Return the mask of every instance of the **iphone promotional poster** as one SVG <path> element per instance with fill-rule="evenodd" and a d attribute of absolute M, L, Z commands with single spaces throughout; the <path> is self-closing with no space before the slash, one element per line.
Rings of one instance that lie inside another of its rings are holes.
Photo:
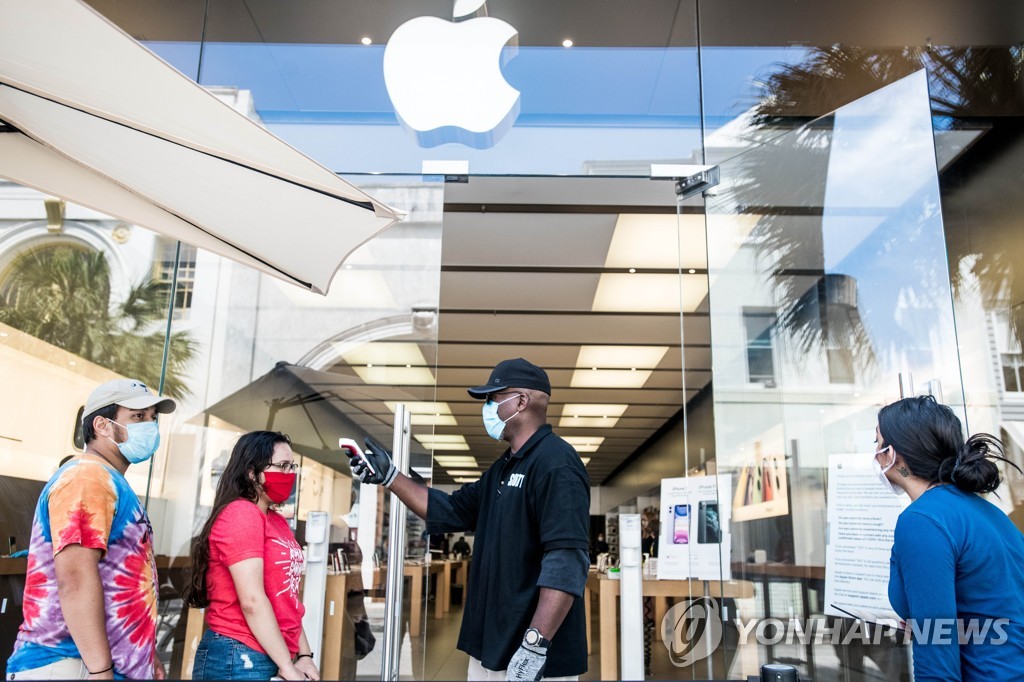
<path fill-rule="evenodd" d="M 729 534 L 732 494 L 731 475 L 663 479 L 661 490 L 661 536 L 659 540 L 659 560 L 657 566 L 657 579 L 680 579 L 731 580 L 730 552 L 732 542 Z"/>

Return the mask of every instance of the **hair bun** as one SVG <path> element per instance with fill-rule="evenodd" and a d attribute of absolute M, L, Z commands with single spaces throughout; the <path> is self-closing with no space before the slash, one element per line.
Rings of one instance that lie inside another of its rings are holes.
<path fill-rule="evenodd" d="M 959 452 L 949 473 L 949 481 L 962 490 L 973 493 L 987 493 L 995 491 L 999 487 L 1001 480 L 1000 472 L 993 459 L 1007 460 L 1002 456 L 1002 447 L 998 439 L 988 434 L 980 433 L 969 437 Z"/>

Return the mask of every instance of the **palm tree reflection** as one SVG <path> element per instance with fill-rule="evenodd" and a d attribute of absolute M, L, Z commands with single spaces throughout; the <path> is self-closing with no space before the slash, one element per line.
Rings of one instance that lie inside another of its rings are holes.
<path fill-rule="evenodd" d="M 905 334 L 920 334 L 915 325 L 935 325 L 928 318 L 929 301 L 940 306 L 945 283 L 933 270 L 948 255 L 950 280 L 957 294 L 966 286 L 978 285 L 987 309 L 1011 307 L 1011 324 L 1017 339 L 1024 338 L 1024 296 L 1024 251 L 1019 245 L 1020 206 L 1015 199 L 1024 170 L 1024 51 L 1020 45 L 1007 48 L 913 48 L 878 50 L 837 46 L 813 49 L 800 65 L 782 65 L 763 82 L 752 117 L 761 139 L 787 134 L 728 162 L 742 179 L 715 201 L 728 203 L 730 210 L 759 216 L 749 238 L 779 308 L 778 326 L 789 334 L 798 353 L 826 352 L 838 362 L 851 361 L 854 372 L 869 372 L 881 358 L 906 345 Z M 846 218 L 828 213 L 836 209 L 834 198 L 826 196 L 836 117 L 814 118 L 875 92 L 923 68 L 927 70 L 932 121 L 936 133 L 970 133 L 967 148 L 940 157 L 941 218 L 935 191 L 912 192 L 840 260 L 829 252 L 829 220 L 834 218 L 832 240 Z M 923 234 L 922 227 L 943 219 L 947 244 Z M 786 172 L 786 161 L 797 161 L 803 172 Z"/>
<path fill-rule="evenodd" d="M 0 321 L 53 345 L 125 376 L 136 377 L 154 387 L 159 386 L 165 337 L 163 325 L 168 312 L 168 298 L 165 286 L 148 277 L 131 288 L 122 302 L 112 305 L 110 267 L 104 253 L 66 244 L 57 244 L 34 249 L 19 255 L 7 271 L 0 294 Z M 171 332 L 163 393 L 179 399 L 188 394 L 184 375 L 197 350 L 196 343 L 187 331 Z"/>

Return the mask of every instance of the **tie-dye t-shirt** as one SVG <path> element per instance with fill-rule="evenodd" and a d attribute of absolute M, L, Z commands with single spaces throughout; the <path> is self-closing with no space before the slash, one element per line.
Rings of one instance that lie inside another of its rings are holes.
<path fill-rule="evenodd" d="M 81 657 L 70 635 L 60 607 L 53 556 L 72 544 L 105 551 L 98 565 L 103 588 L 106 628 L 116 674 L 129 678 L 152 679 L 154 672 L 157 584 L 150 522 L 138 498 L 122 474 L 97 458 L 86 455 L 73 460 L 60 469 L 43 489 L 34 516 L 29 552 L 23 606 L 24 621 L 19 630 L 13 654 L 7 663 L 7 673 L 14 673 L 44 666 L 66 657 Z"/>

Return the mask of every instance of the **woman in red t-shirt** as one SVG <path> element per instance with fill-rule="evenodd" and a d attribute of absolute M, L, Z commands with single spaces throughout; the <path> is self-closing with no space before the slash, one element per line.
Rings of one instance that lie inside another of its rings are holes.
<path fill-rule="evenodd" d="M 295 486 L 296 468 L 288 436 L 277 432 L 259 431 L 245 434 L 238 441 L 221 476 L 211 516 L 192 545 L 192 581 L 186 598 L 191 607 L 206 608 L 207 629 L 196 651 L 192 679 L 265 680 L 275 676 L 288 680 L 319 680 L 319 672 L 312 659 L 312 652 L 302 627 L 303 606 L 298 595 L 303 563 L 302 551 L 284 517 L 272 508 L 287 500 Z"/>

